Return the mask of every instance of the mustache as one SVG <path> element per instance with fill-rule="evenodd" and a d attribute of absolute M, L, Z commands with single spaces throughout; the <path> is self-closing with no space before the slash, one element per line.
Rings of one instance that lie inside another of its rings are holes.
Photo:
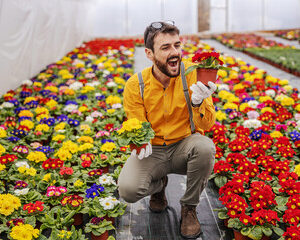
<path fill-rule="evenodd" d="M 178 60 L 182 59 L 178 56 L 172 56 L 168 58 L 167 61 L 167 62 L 171 60 Z"/>

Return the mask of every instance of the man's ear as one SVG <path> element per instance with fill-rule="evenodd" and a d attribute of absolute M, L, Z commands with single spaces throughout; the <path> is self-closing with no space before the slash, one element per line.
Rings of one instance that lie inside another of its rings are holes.
<path fill-rule="evenodd" d="M 152 50 L 148 48 L 145 48 L 145 53 L 147 58 L 151 61 L 155 60 L 154 59 L 154 54 Z"/>

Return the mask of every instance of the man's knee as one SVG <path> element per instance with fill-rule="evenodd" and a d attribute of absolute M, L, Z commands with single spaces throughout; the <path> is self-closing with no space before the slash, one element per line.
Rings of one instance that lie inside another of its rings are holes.
<path fill-rule="evenodd" d="M 126 202 L 130 203 L 134 203 L 144 197 L 143 195 L 144 189 L 139 186 L 135 183 L 132 183 L 124 181 L 119 181 L 118 184 L 118 189 L 120 197 L 124 199 Z"/>

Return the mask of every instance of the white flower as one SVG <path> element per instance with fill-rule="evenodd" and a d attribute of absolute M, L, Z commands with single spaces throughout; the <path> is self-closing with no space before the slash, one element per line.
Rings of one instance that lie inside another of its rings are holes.
<path fill-rule="evenodd" d="M 108 88 L 109 87 L 114 87 L 118 85 L 114 82 L 112 81 L 111 81 L 106 84 Z"/>
<path fill-rule="evenodd" d="M 108 198 L 100 198 L 99 200 L 100 204 L 104 209 L 105 210 L 110 210 L 114 208 L 115 206 L 114 202 L 112 201 L 111 200 L 111 199 L 107 197 Z"/>
<path fill-rule="evenodd" d="M 258 104 L 259 104 L 259 102 L 255 100 L 251 100 L 247 102 L 250 107 L 256 109 Z"/>
<path fill-rule="evenodd" d="M 244 127 L 249 128 L 258 128 L 262 126 L 260 121 L 256 119 L 248 119 L 250 120 L 245 120 L 243 124 Z"/>
<path fill-rule="evenodd" d="M 122 108 L 122 104 L 118 103 L 114 104 L 113 103 L 112 108 L 115 109 Z"/>
<path fill-rule="evenodd" d="M 229 91 L 230 90 L 228 85 L 226 84 L 221 84 L 218 86 L 218 90 L 220 90 L 218 91 L 225 90 Z"/>
<path fill-rule="evenodd" d="M 91 113 L 91 117 L 95 118 L 100 117 L 104 116 L 103 115 L 102 113 L 98 111 L 95 111 Z"/>
<path fill-rule="evenodd" d="M 77 110 L 78 106 L 74 104 L 68 104 L 68 105 L 64 107 L 63 111 L 71 112 L 75 110 Z"/>
<path fill-rule="evenodd" d="M 268 89 L 270 90 L 266 90 L 265 94 L 266 92 L 266 95 L 273 97 L 275 97 L 276 93 L 273 89 Z"/>
<path fill-rule="evenodd" d="M 29 169 L 30 167 L 28 163 L 26 162 L 28 161 L 19 161 L 15 163 L 16 167 L 18 168 L 24 166 Z"/>
<path fill-rule="evenodd" d="M 107 174 L 105 174 L 100 177 L 99 178 L 99 183 L 102 185 L 116 185 L 116 183 L 113 178 L 113 177 Z"/>
<path fill-rule="evenodd" d="M 33 83 L 31 80 L 27 79 L 22 81 L 22 85 L 24 85 L 31 86 Z"/>
<path fill-rule="evenodd" d="M 87 116 L 85 120 L 87 122 L 93 122 L 94 118 L 91 116 Z"/>
<path fill-rule="evenodd" d="M 4 108 L 10 108 L 14 107 L 14 104 L 13 103 L 5 102 L 3 103 L 2 103 L 1 107 Z"/>
<path fill-rule="evenodd" d="M 76 82 L 72 83 L 69 87 L 69 88 L 74 90 L 78 90 L 83 87 L 83 84 L 80 82 Z"/>
<path fill-rule="evenodd" d="M 19 190 L 21 189 L 14 190 L 14 194 L 18 196 L 22 195 L 26 195 L 29 191 L 29 188 L 25 188 L 23 189 Z"/>

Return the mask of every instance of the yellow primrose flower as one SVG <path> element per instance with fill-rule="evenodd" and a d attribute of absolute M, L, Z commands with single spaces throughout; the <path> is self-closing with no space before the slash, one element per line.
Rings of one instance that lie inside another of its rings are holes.
<path fill-rule="evenodd" d="M 111 95 L 107 97 L 106 100 L 106 104 L 110 104 L 111 105 L 119 103 L 121 103 L 121 99 L 117 96 L 115 96 Z"/>
<path fill-rule="evenodd" d="M 46 107 L 47 105 L 50 109 L 54 108 L 58 103 L 54 100 L 53 99 L 49 100 L 46 104 Z"/>
<path fill-rule="evenodd" d="M 48 132 L 50 128 L 47 124 L 40 124 L 36 126 L 35 131 Z"/>
<path fill-rule="evenodd" d="M 221 77 L 222 78 L 228 77 L 226 76 L 228 75 L 227 72 L 225 70 L 219 69 L 217 73 L 217 75 Z"/>
<path fill-rule="evenodd" d="M 249 107 L 248 103 L 247 102 L 245 103 L 240 104 L 239 109 L 242 113 L 247 107 Z"/>
<path fill-rule="evenodd" d="M 29 110 L 23 110 L 19 112 L 18 116 L 21 117 L 33 117 L 33 113 Z"/>
<path fill-rule="evenodd" d="M 224 113 L 220 110 L 219 109 L 216 113 L 216 118 L 219 122 L 223 122 L 221 121 L 226 120 L 227 116 L 226 118 L 226 113 Z"/>
<path fill-rule="evenodd" d="M 7 132 L 2 128 L 0 128 L 0 138 L 4 138 L 7 137 Z"/>
<path fill-rule="evenodd" d="M 38 151 L 33 151 L 35 152 L 30 152 L 27 157 L 27 158 L 29 161 L 33 161 L 37 163 L 46 161 L 47 159 L 46 155 L 42 152 Z"/>
<path fill-rule="evenodd" d="M 75 181 L 74 186 L 76 187 L 80 187 L 84 185 L 84 182 L 83 182 L 79 179 Z"/>
<path fill-rule="evenodd" d="M 273 99 L 269 96 L 263 96 L 259 97 L 259 102 L 265 102 L 269 100 L 271 100 Z"/>
<path fill-rule="evenodd" d="M 62 123 L 57 124 L 54 128 L 55 131 L 62 130 L 65 128 L 66 124 L 65 122 L 60 122 Z"/>
<path fill-rule="evenodd" d="M 85 143 L 81 145 L 80 144 L 78 151 L 84 151 L 92 148 L 95 146 L 91 143 Z"/>
<path fill-rule="evenodd" d="M 107 113 L 109 114 L 113 114 L 115 111 L 115 109 L 107 109 Z"/>
<path fill-rule="evenodd" d="M 279 131 L 272 131 L 274 132 L 270 133 L 270 136 L 273 138 L 278 138 L 283 136 L 281 132 Z"/>
<path fill-rule="evenodd" d="M 281 105 L 286 106 L 290 106 L 295 104 L 295 102 L 293 98 L 290 97 L 286 97 L 281 100 Z"/>
<path fill-rule="evenodd" d="M 77 109 L 81 112 L 85 112 L 89 110 L 88 107 L 84 106 L 81 106 Z"/>
<path fill-rule="evenodd" d="M 110 152 L 114 150 L 115 148 L 116 150 L 116 145 L 112 142 L 107 142 L 103 144 L 100 149 L 102 152 Z"/>
<path fill-rule="evenodd" d="M 224 103 L 223 109 L 231 109 L 238 110 L 238 106 L 236 104 L 229 102 L 225 104 Z"/>
<path fill-rule="evenodd" d="M 6 150 L 0 143 L 0 157 L 4 152 L 5 154 Z"/>
<path fill-rule="evenodd" d="M 80 142 L 84 142 L 93 143 L 94 142 L 93 138 L 89 136 L 82 136 L 76 140 L 78 141 L 76 142 L 82 143 Z"/>
<path fill-rule="evenodd" d="M 42 180 L 48 182 L 51 180 L 51 173 L 47 173 L 49 174 L 45 174 Z"/>
<path fill-rule="evenodd" d="M 269 112 L 272 113 L 274 112 L 272 108 L 270 107 L 265 107 L 261 109 L 261 113 Z"/>
<path fill-rule="evenodd" d="M 52 137 L 52 140 L 55 141 L 61 141 L 65 139 L 65 135 L 61 135 L 59 134 L 57 135 Z"/>
<path fill-rule="evenodd" d="M 0 172 L 4 170 L 5 168 L 6 170 L 6 165 L 2 164 L 0 164 Z"/>
<path fill-rule="evenodd" d="M 299 164 L 295 166 L 294 172 L 300 177 L 300 164 Z"/>
<path fill-rule="evenodd" d="M 290 82 L 286 79 L 282 79 L 284 80 L 280 80 L 279 79 L 278 84 L 282 86 L 284 85 L 288 85 L 289 83 Z"/>

